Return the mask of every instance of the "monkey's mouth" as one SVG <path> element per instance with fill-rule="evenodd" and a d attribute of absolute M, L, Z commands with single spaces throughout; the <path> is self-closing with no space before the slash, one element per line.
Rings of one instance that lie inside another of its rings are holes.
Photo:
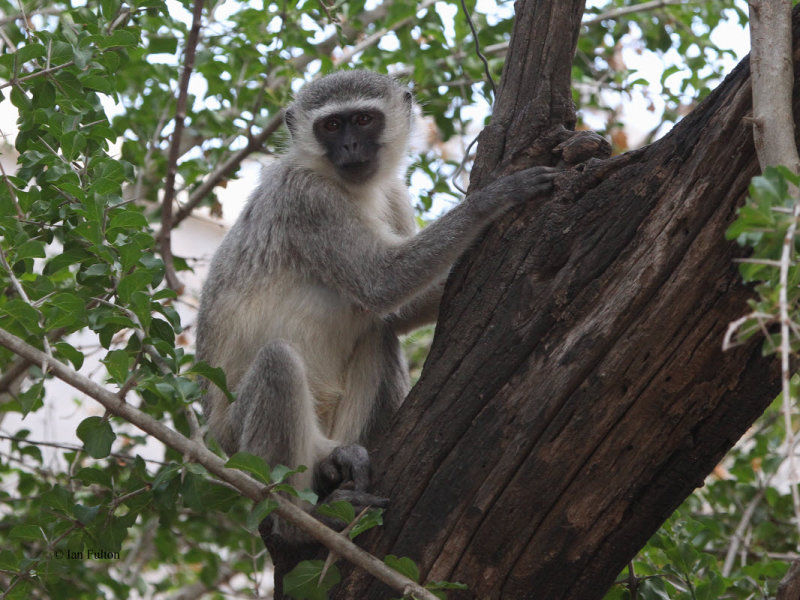
<path fill-rule="evenodd" d="M 353 182 L 362 182 L 374 175 L 376 169 L 374 161 L 368 160 L 363 161 L 356 161 L 339 164 L 337 169 L 342 177 L 346 180 Z"/>
<path fill-rule="evenodd" d="M 369 167 L 372 161 L 366 160 L 364 161 L 358 161 L 345 163 L 340 165 L 340 170 L 347 173 L 357 173 L 363 171 L 369 170 Z"/>

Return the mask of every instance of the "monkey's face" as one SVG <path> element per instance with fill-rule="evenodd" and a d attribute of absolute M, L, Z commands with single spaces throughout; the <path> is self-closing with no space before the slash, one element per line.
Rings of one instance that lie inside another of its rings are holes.
<path fill-rule="evenodd" d="M 314 120 L 313 127 L 314 136 L 324 149 L 326 156 L 342 179 L 350 183 L 364 183 L 377 173 L 379 166 L 378 153 L 381 147 L 381 138 L 385 128 L 385 116 L 379 109 L 363 109 L 331 112 Z"/>

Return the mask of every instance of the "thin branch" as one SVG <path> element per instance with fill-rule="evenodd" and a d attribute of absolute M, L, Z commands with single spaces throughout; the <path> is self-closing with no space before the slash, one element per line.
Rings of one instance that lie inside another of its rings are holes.
<path fill-rule="evenodd" d="M 78 373 L 64 364 L 50 357 L 7 331 L 0 329 L 0 345 L 36 363 L 46 363 L 53 375 L 99 402 L 109 413 L 122 418 L 171 448 L 204 467 L 211 473 L 235 487 L 245 496 L 259 503 L 269 495 L 268 487 L 258 482 L 242 471 L 225 467 L 225 462 L 202 444 L 192 440 L 171 429 L 159 421 L 122 400 L 118 396 L 96 382 Z M 355 545 L 350 540 L 322 524 L 290 501 L 277 494 L 270 496 L 279 506 L 274 512 L 353 564 L 362 568 L 381 581 L 404 594 L 412 594 L 422 600 L 436 600 L 436 596 L 415 582 L 390 568 L 378 559 Z"/>
<path fill-rule="evenodd" d="M 764 496 L 764 490 L 760 489 L 747 506 L 734 533 L 731 545 L 728 549 L 725 559 L 722 572 L 723 577 L 729 577 L 732 571 L 735 559 L 741 543 L 744 538 L 744 534 L 749 526 L 756 508 Z"/>
<path fill-rule="evenodd" d="M 792 89 L 794 81 L 792 59 L 791 16 L 791 0 L 750 0 L 750 29 L 752 44 L 750 60 L 753 101 L 754 142 L 762 172 L 767 166 L 786 165 L 795 173 L 800 172 L 800 160 L 795 142 L 792 106 Z"/>
<path fill-rule="evenodd" d="M 798 471 L 797 458 L 794 451 L 797 442 L 792 422 L 793 402 L 791 386 L 792 373 L 790 364 L 791 350 L 790 324 L 788 293 L 789 283 L 788 284 L 789 271 L 794 252 L 794 238 L 800 212 L 800 201 L 795 200 L 793 218 L 784 238 L 781 261 L 779 294 L 780 316 L 782 390 L 783 409 L 787 452 L 787 458 L 789 462 L 789 474 L 788 479 L 791 491 L 795 515 L 795 524 L 800 535 L 800 493 L 798 493 Z"/>
<path fill-rule="evenodd" d="M 0 89 L 12 86 L 17 85 L 28 80 L 43 76 L 48 75 L 63 69 L 75 65 L 74 61 L 68 61 L 68 62 L 52 67 L 46 68 L 24 76 L 11 78 L 7 83 L 0 84 Z"/>
<path fill-rule="evenodd" d="M 172 207 L 175 196 L 175 183 L 177 171 L 177 165 L 180 152 L 180 143 L 185 124 L 189 82 L 195 61 L 196 50 L 199 38 L 204 0 L 194 0 L 192 25 L 187 39 L 183 69 L 179 86 L 175 118 L 175 122 L 168 161 L 167 171 L 162 209 L 160 246 L 162 258 L 165 264 L 167 285 L 174 290 L 179 291 L 183 287 L 175 274 L 171 248 L 171 233 L 173 226 L 173 218 Z"/>
<path fill-rule="evenodd" d="M 283 121 L 283 114 L 279 113 L 271 118 L 259 134 L 249 139 L 246 146 L 229 157 L 221 166 L 208 176 L 205 181 L 191 193 L 189 199 L 176 213 L 172 223 L 173 227 L 189 216 L 194 208 L 199 205 L 209 192 L 223 180 L 237 169 L 243 160 L 263 146 L 264 142 L 279 128 Z M 164 236 L 163 229 L 158 235 L 160 240 Z"/>
<path fill-rule="evenodd" d="M 602 13 L 582 22 L 582 25 L 593 25 L 601 22 L 605 20 L 613 20 L 630 14 L 655 10 L 672 5 L 684 5 L 700 3 L 703 0 L 653 0 L 651 1 L 622 7 Z"/>
<path fill-rule="evenodd" d="M 17 278 L 7 260 L 4 250 L 0 245 L 0 264 L 6 272 L 12 283 L 12 285 L 17 293 L 23 301 L 36 311 L 39 316 L 38 324 L 44 329 L 44 317 L 40 310 L 31 302 L 21 283 Z M 46 332 L 42 337 L 43 348 L 46 354 L 52 358 L 52 352 Z M 45 363 L 40 363 L 42 366 L 42 372 L 46 371 Z"/>
<path fill-rule="evenodd" d="M 64 539 L 73 532 L 82 526 L 76 521 L 75 523 L 57 537 L 48 543 L 46 548 L 40 553 L 38 557 L 29 563 L 25 569 L 16 575 L 14 577 L 4 591 L 2 598 L 4 600 L 10 595 L 12 590 L 22 581 L 27 579 L 29 573 L 35 570 L 41 562 L 49 557 L 59 542 Z"/>
<path fill-rule="evenodd" d="M 43 8 L 31 11 L 27 14 L 23 13 L 8 16 L 0 17 L 0 27 L 19 20 L 29 21 L 30 17 L 37 15 L 42 15 L 47 16 L 54 15 L 58 15 L 62 13 L 64 9 L 56 8 Z"/>
<path fill-rule="evenodd" d="M 378 43 L 387 33 L 395 31 L 406 25 L 413 23 L 417 20 L 416 13 L 426 9 L 435 4 L 437 0 L 425 0 L 415 9 L 415 14 L 411 16 L 396 22 L 389 26 L 381 28 L 370 35 L 363 40 L 352 47 L 346 50 L 338 57 L 334 59 L 334 64 L 339 65 L 349 63 L 356 54 Z"/>
<path fill-rule="evenodd" d="M 85 448 L 80 445 L 63 442 L 50 442 L 38 440 L 31 440 L 23 437 L 0 434 L 0 439 L 40 447 L 38 446 L 51 447 L 66 450 L 72 452 L 84 452 Z M 141 457 L 130 456 L 125 454 L 111 452 L 109 456 L 113 458 L 127 462 L 133 462 Z M 168 464 L 168 462 L 145 458 L 141 458 L 146 462 L 164 466 Z"/>

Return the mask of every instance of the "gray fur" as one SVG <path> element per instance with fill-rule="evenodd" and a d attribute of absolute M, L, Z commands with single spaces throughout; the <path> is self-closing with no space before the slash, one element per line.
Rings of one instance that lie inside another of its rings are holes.
<path fill-rule="evenodd" d="M 326 474 L 333 466 L 341 470 L 340 482 L 348 479 L 348 472 L 362 474 L 364 454 L 354 448 L 331 455 L 334 450 L 381 435 L 408 391 L 409 381 L 397 334 L 435 319 L 443 283 L 453 262 L 476 238 L 486 224 L 513 205 L 546 192 L 554 174 L 550 168 L 534 168 L 511 175 L 473 195 L 416 235 L 413 214 L 404 178 L 414 108 L 409 91 L 390 78 L 366 71 L 339 72 L 307 85 L 288 109 L 293 144 L 282 158 L 265 169 L 262 181 L 215 255 L 203 291 L 197 326 L 197 357 L 222 368 L 238 398 L 232 406 L 216 388 L 209 385 L 203 404 L 210 430 L 227 453 L 244 450 L 262 456 L 269 464 L 306 465 L 310 470 L 293 483 L 310 486 L 316 465 Z M 339 109 L 348 102 L 381 110 L 386 120 L 377 157 L 379 172 L 364 183 L 352 184 L 337 176 L 311 132 L 310 119 L 323 115 L 328 104 Z M 361 474 L 356 488 L 367 486 Z M 350 458 L 359 465 L 342 466 Z"/>

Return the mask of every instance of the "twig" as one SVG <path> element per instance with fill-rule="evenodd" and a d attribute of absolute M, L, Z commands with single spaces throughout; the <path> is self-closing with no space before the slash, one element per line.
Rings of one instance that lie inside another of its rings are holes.
<path fill-rule="evenodd" d="M 19 20 L 23 20 L 28 21 L 33 15 L 42 15 L 46 16 L 53 15 L 57 15 L 62 13 L 64 9 L 56 8 L 44 8 L 33 10 L 26 14 L 22 13 L 8 16 L 0 17 L 0 27 Z"/>
<path fill-rule="evenodd" d="M 46 559 L 58 543 L 73 532 L 81 527 L 80 523 L 76 522 L 57 537 L 47 544 L 47 547 L 42 551 L 38 557 L 30 562 L 25 569 L 16 575 L 11 581 L 4 591 L 2 598 L 4 600 L 9 596 L 14 587 L 27 578 L 29 573 L 37 568 L 40 562 Z"/>
<path fill-rule="evenodd" d="M 202 12 L 204 4 L 203 0 L 194 0 L 192 25 L 187 39 L 183 69 L 179 86 L 174 127 L 169 154 L 162 209 L 160 247 L 163 260 L 165 264 L 165 274 L 168 287 L 180 292 L 182 286 L 175 273 L 171 248 L 171 232 L 173 227 L 172 216 L 172 207 L 175 196 L 175 183 L 180 147 L 180 142 L 185 123 L 189 81 L 194 65 L 201 24 Z"/>
<path fill-rule="evenodd" d="M 330 568 L 339 558 L 335 552 L 329 551 L 320 573 L 318 581 L 318 585 L 321 584 Z M 366 506 L 345 528 L 340 531 L 340 535 L 347 536 L 357 524 L 371 508 L 370 506 Z"/>
<path fill-rule="evenodd" d="M 39 446 L 51 447 L 76 452 L 84 452 L 85 448 L 80 445 L 61 442 L 49 442 L 38 440 L 32 440 L 25 438 L 0 434 L 0 439 L 7 440 L 18 443 L 23 443 L 38 447 Z M 138 457 L 112 452 L 109 456 L 116 459 L 128 462 L 134 462 Z M 153 459 L 143 458 L 145 462 L 161 465 L 166 465 L 170 463 Z"/>
<path fill-rule="evenodd" d="M 0 89 L 20 84 L 25 81 L 46 75 L 48 75 L 63 69 L 75 65 L 74 61 L 68 61 L 68 62 L 52 67 L 40 70 L 25 76 L 12 78 L 7 82 L 0 85 Z"/>
<path fill-rule="evenodd" d="M 723 577 L 729 577 L 732 571 L 735 559 L 746 530 L 749 526 L 756 508 L 764 496 L 764 491 L 762 487 L 756 494 L 747 506 L 733 535 L 731 545 L 727 551 L 722 571 Z"/>
<path fill-rule="evenodd" d="M 47 363 L 53 375 L 96 400 L 112 414 L 122 418 L 166 445 L 204 467 L 211 473 L 234 486 L 245 496 L 257 502 L 267 497 L 269 488 L 241 471 L 225 467 L 225 462 L 202 444 L 188 438 L 147 414 L 120 399 L 116 394 L 35 348 L 7 331 L 0 329 L 0 345 L 36 363 Z M 293 503 L 277 494 L 270 496 L 277 504 L 276 513 L 336 553 L 398 591 L 412 594 L 421 600 L 436 600 L 436 596 L 417 583 L 395 571 L 333 530 L 325 526 Z"/>
<path fill-rule="evenodd" d="M 21 283 L 17 278 L 7 260 L 2 246 L 0 246 L 0 264 L 6 272 L 11 281 L 12 285 L 17 293 L 23 301 L 36 311 L 39 316 L 39 324 L 44 330 L 44 317 L 41 312 L 34 305 L 30 300 Z M 46 354 L 52 358 L 52 352 L 47 335 L 42 336 L 43 347 Z M 46 371 L 45 363 L 41 363 L 43 372 Z"/>
<path fill-rule="evenodd" d="M 684 5 L 700 3 L 702 0 L 654 0 L 650 1 L 623 7 L 622 7 L 602 13 L 592 18 L 582 22 L 582 25 L 591 25 L 596 24 L 605 20 L 613 20 L 629 14 L 654 10 L 671 5 Z"/>
<path fill-rule="evenodd" d="M 788 275 L 794 252 L 794 238 L 798 220 L 800 216 L 800 202 L 795 198 L 793 218 L 784 238 L 781 261 L 779 297 L 780 312 L 781 364 L 783 407 L 787 453 L 787 457 L 789 464 L 789 480 L 795 515 L 795 524 L 800 536 L 800 495 L 798 491 L 798 473 L 797 458 L 794 451 L 797 442 L 792 422 L 793 400 L 790 380 L 792 376 L 790 361 L 791 354 L 789 304 L 788 297 Z"/>
<path fill-rule="evenodd" d="M 192 192 L 188 200 L 177 212 L 172 222 L 173 227 L 189 216 L 194 208 L 198 205 L 213 188 L 236 169 L 245 158 L 263 146 L 264 142 L 282 125 L 282 112 L 271 118 L 259 134 L 249 139 L 246 146 L 232 155 L 222 165 L 206 178 L 203 183 Z M 160 240 L 164 234 L 163 229 L 157 236 Z"/>
<path fill-rule="evenodd" d="M 334 60 L 335 65 L 345 64 L 351 61 L 355 55 L 367 48 L 376 44 L 388 33 L 397 30 L 404 26 L 415 22 L 417 19 L 416 14 L 379 29 L 354 46 L 347 50 Z M 424 0 L 416 9 L 415 13 L 428 8 L 436 3 L 437 0 Z"/>

